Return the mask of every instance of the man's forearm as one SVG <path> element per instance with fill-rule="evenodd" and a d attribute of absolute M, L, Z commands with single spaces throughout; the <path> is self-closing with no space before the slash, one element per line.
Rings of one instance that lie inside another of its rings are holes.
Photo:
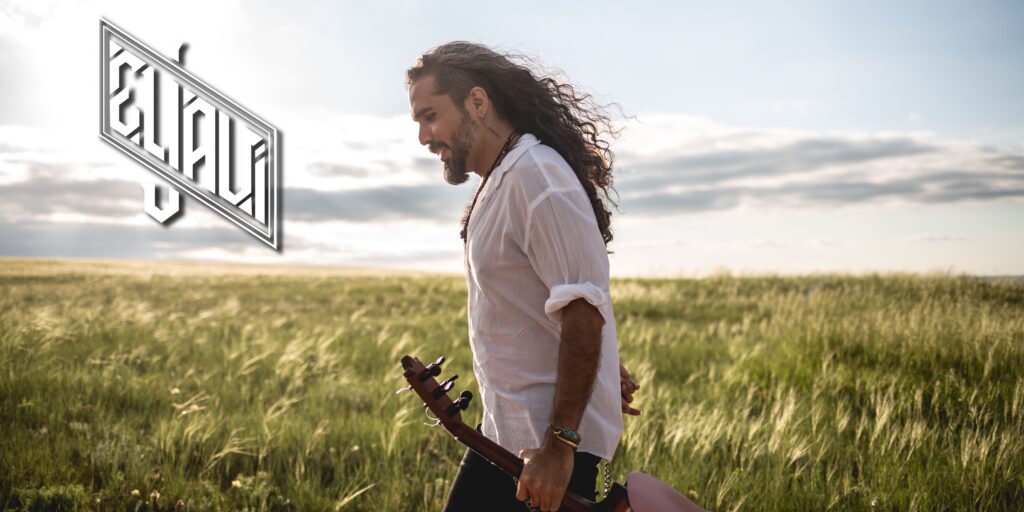
<path fill-rule="evenodd" d="M 558 366 L 554 404 L 551 420 L 552 425 L 577 430 L 592 392 L 600 361 L 601 347 L 601 334 L 604 320 L 597 308 L 582 299 L 576 299 L 563 308 L 561 340 L 559 351 Z"/>

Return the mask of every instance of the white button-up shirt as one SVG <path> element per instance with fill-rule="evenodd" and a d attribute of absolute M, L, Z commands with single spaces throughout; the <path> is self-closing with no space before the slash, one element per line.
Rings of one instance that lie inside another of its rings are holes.
<path fill-rule="evenodd" d="M 583 441 L 578 449 L 611 460 L 623 429 L 616 330 L 609 290 L 609 264 L 606 249 L 589 200 L 577 177 L 562 156 L 530 134 L 524 134 L 499 164 L 483 187 L 469 223 L 465 265 L 467 271 L 469 335 L 483 407 L 482 433 L 517 456 L 522 449 L 540 447 L 551 420 L 559 354 L 562 307 L 581 297 L 597 308 L 603 317 L 600 362 L 593 391 L 578 429 Z"/>

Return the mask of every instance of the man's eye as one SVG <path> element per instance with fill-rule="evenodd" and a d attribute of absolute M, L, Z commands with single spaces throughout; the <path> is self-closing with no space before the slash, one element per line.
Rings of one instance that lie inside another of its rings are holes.
<path fill-rule="evenodd" d="M 436 118 L 436 114 L 435 113 L 431 113 L 426 116 L 426 120 L 429 122 L 433 122 Z"/>

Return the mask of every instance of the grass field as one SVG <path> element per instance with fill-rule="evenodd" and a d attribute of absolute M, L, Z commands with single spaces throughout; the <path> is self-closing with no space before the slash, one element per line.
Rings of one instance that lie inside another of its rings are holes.
<path fill-rule="evenodd" d="M 42 510 L 439 510 L 462 451 L 442 430 L 429 428 L 413 395 L 393 393 L 403 383 L 398 359 L 406 353 L 425 359 L 448 355 L 445 374 L 460 373 L 457 389 L 475 389 L 466 331 L 465 286 L 461 277 L 412 274 L 381 276 L 366 272 L 221 267 L 1 259 L 0 264 L 0 508 Z M 611 473 L 619 481 L 632 469 L 653 473 L 711 510 L 1024 510 L 1024 285 L 956 276 L 889 276 L 717 277 L 695 280 L 616 280 L 611 284 L 623 360 L 643 387 L 636 398 L 645 415 L 630 419 Z M 470 422 L 479 419 L 478 402 L 465 414 Z"/>

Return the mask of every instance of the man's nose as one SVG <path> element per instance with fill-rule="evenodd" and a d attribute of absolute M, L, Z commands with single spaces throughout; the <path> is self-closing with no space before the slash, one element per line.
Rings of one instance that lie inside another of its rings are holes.
<path fill-rule="evenodd" d="M 432 142 L 432 136 L 428 127 L 424 125 L 421 125 L 419 131 L 419 140 L 420 144 L 426 146 Z"/>

